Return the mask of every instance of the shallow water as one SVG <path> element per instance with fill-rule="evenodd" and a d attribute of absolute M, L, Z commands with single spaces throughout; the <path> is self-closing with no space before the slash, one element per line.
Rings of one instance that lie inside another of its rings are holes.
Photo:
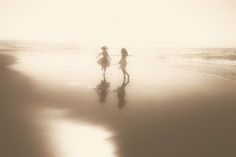
<path fill-rule="evenodd" d="M 235 113 L 235 98 L 236 86 L 234 81 L 221 78 L 208 73 L 204 73 L 190 69 L 183 61 L 181 67 L 167 59 L 156 58 L 152 56 L 140 57 L 131 54 L 128 58 L 128 71 L 131 76 L 129 84 L 124 85 L 122 74 L 117 64 L 120 56 L 112 54 L 112 65 L 108 70 L 104 81 L 100 68 L 96 63 L 94 50 L 87 50 L 88 53 L 35 51 L 21 52 L 10 52 L 14 57 L 0 54 L 1 75 L 0 81 L 1 89 L 1 126 L 3 139 L 0 143 L 5 148 L 0 154 L 4 156 L 33 157 L 73 157 L 77 156 L 90 157 L 96 156 L 109 157 L 140 157 L 147 156 L 151 157 L 162 156 L 169 157 L 196 156 L 232 156 L 236 155 L 234 147 L 236 142 L 234 123 L 236 119 Z"/>

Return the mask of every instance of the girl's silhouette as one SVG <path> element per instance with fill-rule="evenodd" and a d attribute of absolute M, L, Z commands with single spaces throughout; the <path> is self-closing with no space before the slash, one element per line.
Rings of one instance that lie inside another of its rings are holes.
<path fill-rule="evenodd" d="M 125 88 L 129 82 L 129 79 L 126 83 L 125 77 L 122 84 L 122 85 L 117 88 L 117 94 L 118 102 L 118 106 L 119 108 L 123 108 L 125 106 L 126 102 L 125 97 L 126 93 Z"/>
<path fill-rule="evenodd" d="M 122 56 L 119 63 L 120 65 L 120 67 L 123 73 L 125 79 L 127 74 L 128 77 L 128 81 L 129 79 L 129 75 L 126 70 L 127 62 L 126 58 L 128 55 L 128 53 L 126 49 L 124 48 L 122 48 L 121 51 Z"/>
<path fill-rule="evenodd" d="M 108 53 L 107 48 L 108 47 L 104 46 L 100 49 L 102 49 L 102 52 L 95 58 L 101 57 L 99 56 L 103 56 L 97 61 L 98 64 L 102 66 L 103 74 L 104 75 L 105 75 L 106 69 L 106 68 L 110 66 L 110 61 L 111 59 Z"/>
<path fill-rule="evenodd" d="M 110 83 L 106 81 L 106 78 L 104 77 L 99 84 L 100 85 L 97 85 L 96 89 L 95 89 L 98 94 L 99 94 L 100 98 L 100 102 L 103 102 L 101 103 L 105 102 L 107 94 L 110 92 L 110 88 L 109 90 L 110 87 Z"/>

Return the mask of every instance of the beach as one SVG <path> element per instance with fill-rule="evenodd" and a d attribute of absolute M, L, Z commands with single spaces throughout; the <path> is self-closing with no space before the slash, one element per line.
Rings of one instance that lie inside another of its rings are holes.
<path fill-rule="evenodd" d="M 124 79 L 118 65 L 120 55 L 118 49 L 109 49 L 111 53 L 112 63 L 108 69 L 104 78 L 100 67 L 96 62 L 97 52 L 93 49 L 67 49 L 62 51 L 49 49 L 45 50 L 35 50 L 7 51 L 3 49 L 0 55 L 0 84 L 1 92 L 0 99 L 1 109 L 0 156 L 13 157 L 105 157 L 186 157 L 234 157 L 236 153 L 235 146 L 236 140 L 234 123 L 236 119 L 236 100 L 235 65 L 225 66 L 199 62 L 195 64 L 191 60 L 186 64 L 185 60 L 174 60 L 167 55 L 155 57 L 154 55 L 135 55 L 132 49 L 128 61 L 127 71 L 131 74 L 129 84 L 123 84 Z"/>

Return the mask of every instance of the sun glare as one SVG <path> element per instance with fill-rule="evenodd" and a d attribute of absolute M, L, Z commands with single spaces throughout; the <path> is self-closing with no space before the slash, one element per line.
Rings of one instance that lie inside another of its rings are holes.
<path fill-rule="evenodd" d="M 114 153 L 115 149 L 113 144 L 108 140 L 112 136 L 111 133 L 104 129 L 97 127 L 81 124 L 79 124 L 64 120 L 56 120 L 49 126 L 52 127 L 51 133 L 51 137 L 53 142 L 52 144 L 55 149 L 57 156 L 58 157 L 117 157 Z"/>

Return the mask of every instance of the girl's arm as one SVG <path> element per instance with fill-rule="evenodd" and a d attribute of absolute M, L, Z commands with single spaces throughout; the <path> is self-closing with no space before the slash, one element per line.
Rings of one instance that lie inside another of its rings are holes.
<path fill-rule="evenodd" d="M 110 57 L 108 53 L 107 55 L 110 60 L 112 59 Z"/>
<path fill-rule="evenodd" d="M 99 53 L 97 57 L 95 58 L 97 58 L 101 55 L 103 54 L 101 53 Z"/>

